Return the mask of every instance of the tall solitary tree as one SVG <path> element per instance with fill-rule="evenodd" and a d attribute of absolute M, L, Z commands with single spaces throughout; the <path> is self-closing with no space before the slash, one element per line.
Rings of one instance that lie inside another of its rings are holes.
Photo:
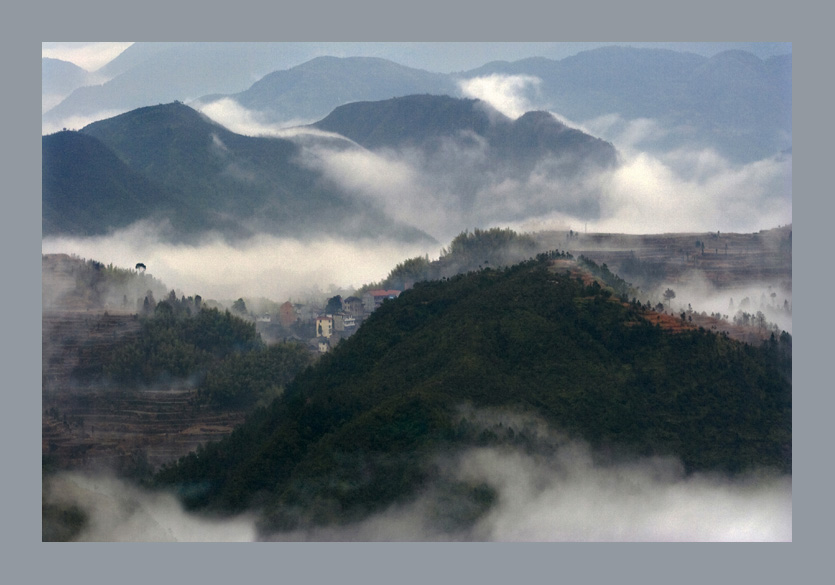
<path fill-rule="evenodd" d="M 342 299 L 340 295 L 336 295 L 328 300 L 327 305 L 325 311 L 328 314 L 334 314 L 339 313 L 342 309 Z"/>

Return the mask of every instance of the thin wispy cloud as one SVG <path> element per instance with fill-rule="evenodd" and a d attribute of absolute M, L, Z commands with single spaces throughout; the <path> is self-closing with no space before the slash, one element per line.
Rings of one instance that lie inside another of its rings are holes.
<path fill-rule="evenodd" d="M 231 98 L 224 98 L 196 106 L 198 110 L 219 124 L 236 133 L 248 136 L 277 136 L 281 131 L 281 126 L 266 122 L 258 112 L 247 109 Z"/>

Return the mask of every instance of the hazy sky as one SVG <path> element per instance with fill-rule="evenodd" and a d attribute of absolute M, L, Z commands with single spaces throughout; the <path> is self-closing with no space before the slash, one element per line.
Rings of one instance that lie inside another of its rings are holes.
<path fill-rule="evenodd" d="M 54 58 L 70 62 L 89 71 L 95 71 L 117 56 L 133 43 L 129 42 L 42 42 L 42 57 Z"/>
<path fill-rule="evenodd" d="M 534 56 L 561 59 L 584 50 L 611 44 L 672 49 L 692 52 L 708 56 L 730 49 L 743 49 L 764 58 L 775 55 L 791 53 L 792 45 L 786 42 L 616 42 L 586 42 L 530 43 L 506 42 L 498 43 L 307 43 L 312 54 L 325 53 L 340 56 L 379 56 L 389 58 L 404 64 L 440 72 L 452 72 L 476 67 L 493 60 L 513 61 Z M 42 42 L 42 56 L 69 61 L 89 71 L 97 70 L 133 43 L 127 42 Z"/>

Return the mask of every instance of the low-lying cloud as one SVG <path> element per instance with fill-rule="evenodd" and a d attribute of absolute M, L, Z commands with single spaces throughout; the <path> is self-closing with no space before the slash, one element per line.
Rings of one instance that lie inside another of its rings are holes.
<path fill-rule="evenodd" d="M 50 504 L 62 506 L 78 506 L 87 517 L 85 528 L 74 540 L 92 542 L 210 542 L 214 541 L 233 542 L 244 542 L 256 540 L 257 535 L 254 519 L 248 515 L 233 519 L 214 520 L 188 514 L 173 495 L 146 491 L 126 481 L 104 474 L 89 475 L 80 473 L 62 473 L 48 479 L 45 487 L 46 501 Z"/>
<path fill-rule="evenodd" d="M 750 315 L 762 312 L 769 324 L 776 325 L 780 331 L 785 331 L 792 335 L 792 291 L 790 282 L 751 282 L 741 286 L 718 288 L 713 285 L 698 271 L 693 271 L 674 284 L 664 283 L 651 293 L 666 304 L 664 309 L 674 314 L 691 309 L 699 313 L 720 314 L 732 323 L 735 316 L 741 311 Z M 670 301 L 663 300 L 663 292 L 669 288 L 677 295 Z"/>
<path fill-rule="evenodd" d="M 674 541 L 792 541 L 792 477 L 758 472 L 733 479 L 717 475 L 685 475 L 677 459 L 645 459 L 616 463 L 600 463 L 584 442 L 564 441 L 552 457 L 532 456 L 513 449 L 479 448 L 467 451 L 444 466 L 448 478 L 472 485 L 487 484 L 497 493 L 493 506 L 471 527 L 461 530 L 443 530 L 434 520 L 444 503 L 433 484 L 411 504 L 396 506 L 357 523 L 338 527 L 313 528 L 265 535 L 257 532 L 254 516 L 245 515 L 223 521 L 186 513 L 172 495 L 145 492 L 130 484 L 105 476 L 61 475 L 54 479 L 58 487 L 48 491 L 57 502 L 78 505 L 91 520 L 77 539 L 99 541 L 246 541 L 259 539 L 289 541 L 571 541 L 669 542 Z"/>
<path fill-rule="evenodd" d="M 601 177 L 601 218 L 588 223 L 596 232 L 651 233 L 716 231 L 748 233 L 792 222 L 791 157 L 773 158 L 742 165 L 732 165 L 711 151 L 685 151 L 681 150 L 661 158 L 643 153 L 627 157 L 613 173 Z"/>
<path fill-rule="evenodd" d="M 406 258 L 429 253 L 437 255 L 438 250 L 428 250 L 423 247 L 373 239 L 352 241 L 319 237 L 309 241 L 265 235 L 232 244 L 219 237 L 208 237 L 196 244 L 181 244 L 165 243 L 158 230 L 143 221 L 131 227 L 106 236 L 82 238 L 48 237 L 42 241 L 42 253 L 68 253 L 124 268 L 130 268 L 141 262 L 147 266 L 147 272 L 170 287 L 189 296 L 198 294 L 207 299 L 226 300 L 249 296 L 261 296 L 278 301 L 290 298 L 297 299 L 325 293 L 334 288 L 352 288 L 383 279 L 394 266 Z"/>
<path fill-rule="evenodd" d="M 485 449 L 472 452 L 461 464 L 462 477 L 473 480 L 485 479 L 499 487 L 499 506 L 475 527 L 474 533 L 483 540 L 562 541 L 791 541 L 791 480 L 787 477 L 750 478 L 733 481 L 721 477 L 699 476 L 685 477 L 678 462 L 666 459 L 650 459 L 611 465 L 595 465 L 589 448 L 577 443 L 562 447 L 555 461 L 540 461 L 519 453 Z"/>

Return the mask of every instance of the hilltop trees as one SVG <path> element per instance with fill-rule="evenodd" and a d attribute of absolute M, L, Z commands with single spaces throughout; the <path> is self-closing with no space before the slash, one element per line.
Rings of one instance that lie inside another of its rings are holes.
<path fill-rule="evenodd" d="M 329 298 L 325 309 L 325 313 L 330 314 L 334 314 L 339 313 L 342 309 L 342 299 L 341 295 L 336 295 L 336 296 Z"/>
<path fill-rule="evenodd" d="M 58 254 L 43 254 L 42 259 L 42 272 L 44 280 L 44 305 L 57 308 L 79 306 L 108 309 L 135 307 L 141 311 L 145 296 L 164 295 L 166 290 L 163 283 L 141 270 L 125 269 L 93 260 L 86 260 L 73 256 Z M 154 301 L 150 307 L 151 312 L 155 306 Z M 53 285 L 57 281 L 61 281 L 61 285 Z"/>
<path fill-rule="evenodd" d="M 233 302 L 232 309 L 233 311 L 240 315 L 247 315 L 247 309 L 244 299 L 240 298 Z"/>
<path fill-rule="evenodd" d="M 442 248 L 439 259 L 431 262 L 428 257 L 415 257 L 398 264 L 382 282 L 370 285 L 366 288 L 378 288 L 404 290 L 418 282 L 448 278 L 461 273 L 482 269 L 506 266 L 531 258 L 537 254 L 539 246 L 534 238 L 525 234 L 520 234 L 509 228 L 492 228 L 484 230 L 476 228 L 472 233 L 468 229 L 458 234 L 446 248 Z"/>

